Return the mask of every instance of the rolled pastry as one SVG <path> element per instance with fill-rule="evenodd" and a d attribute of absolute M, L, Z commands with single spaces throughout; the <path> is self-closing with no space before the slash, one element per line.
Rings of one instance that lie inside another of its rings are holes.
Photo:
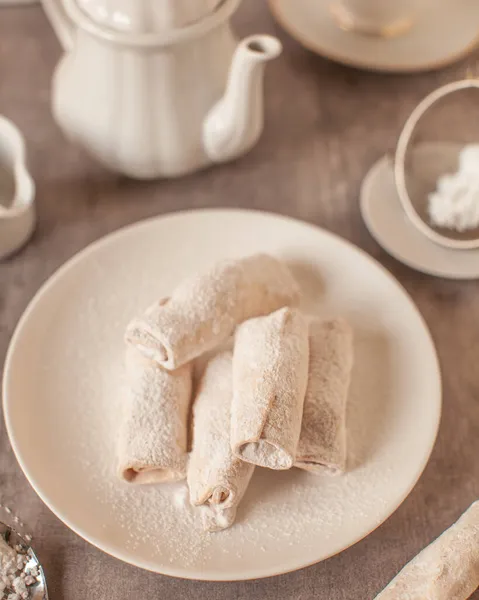
<path fill-rule="evenodd" d="M 403 598 L 409 600 L 467 600 L 479 586 L 479 501 L 475 501 L 469 508 L 455 523 L 404 567 L 386 588 L 377 596 L 375 600 L 398 600 Z"/>
<path fill-rule="evenodd" d="M 301 433 L 296 456 L 295 466 L 316 473 L 340 473 L 345 471 L 347 446 L 346 433 L 346 405 L 353 361 L 352 329 L 343 319 L 335 319 L 323 322 L 316 319 L 311 321 L 309 342 L 310 350 L 308 382 L 304 406 Z"/>
<path fill-rule="evenodd" d="M 232 411 L 232 447 L 234 454 L 247 462 L 277 470 L 293 467 L 300 433 L 304 400 L 308 374 L 308 325 L 306 319 L 298 309 L 284 308 L 268 316 L 249 320 L 238 328 L 234 345 L 233 382 L 234 391 Z"/>
<path fill-rule="evenodd" d="M 193 443 L 187 475 L 191 504 L 200 507 L 205 529 L 209 531 L 217 531 L 231 526 L 235 520 L 237 508 L 246 490 L 255 467 L 246 463 L 233 456 L 230 441 L 230 425 L 232 390 L 232 352 L 223 352 L 210 360 L 200 382 L 193 409 Z"/>
<path fill-rule="evenodd" d="M 299 288 L 287 266 L 277 259 L 264 254 L 257 254 L 243 259 L 222 261 L 205 273 L 185 280 L 174 292 L 172 296 L 156 303 L 148 309 L 144 316 L 133 320 L 127 328 L 126 340 L 134 345 L 146 356 L 153 359 L 167 369 L 174 369 L 219 345 L 231 335 L 238 324 L 247 319 L 267 314 L 284 306 L 298 304 L 300 295 Z"/>
<path fill-rule="evenodd" d="M 118 446 L 120 477 L 125 481 L 139 484 L 156 483 L 184 479 L 186 473 L 188 416 L 192 385 L 192 366 L 188 364 L 174 372 L 169 372 L 163 369 L 156 363 L 145 358 L 133 347 L 127 347 L 126 354 L 127 390 L 122 412 Z"/>

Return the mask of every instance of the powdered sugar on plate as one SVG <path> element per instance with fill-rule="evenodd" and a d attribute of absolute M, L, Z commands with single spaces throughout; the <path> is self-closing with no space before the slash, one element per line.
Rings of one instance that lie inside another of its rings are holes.
<path fill-rule="evenodd" d="M 173 575 L 203 579 L 240 579 L 276 574 L 322 560 L 360 539 L 391 514 L 414 484 L 428 458 L 437 429 L 440 404 L 440 386 L 434 349 L 417 310 L 396 283 L 370 260 L 340 240 L 309 226 L 269 215 L 205 211 L 199 214 L 180 215 L 138 226 L 97 247 L 72 264 L 38 298 L 18 331 L 6 368 L 6 421 L 18 458 L 33 485 L 57 515 L 82 536 L 109 553 L 144 568 Z M 210 534 L 202 532 L 200 514 L 188 504 L 184 484 L 167 484 L 142 488 L 122 482 L 117 478 L 116 439 L 123 395 L 123 332 L 130 319 L 155 298 L 165 297 L 184 276 L 203 270 L 221 257 L 233 257 L 264 251 L 286 259 L 302 272 L 304 289 L 311 290 L 307 307 L 326 316 L 343 316 L 352 324 L 355 340 L 355 359 L 348 412 L 350 470 L 342 477 L 315 476 L 295 469 L 279 473 L 258 468 L 240 506 L 236 524 L 227 531 Z"/>
<path fill-rule="evenodd" d="M 55 394 L 65 395 L 72 388 L 76 390 L 77 401 L 69 404 L 69 418 L 83 434 L 72 436 L 69 429 L 62 442 L 69 460 L 75 455 L 75 471 L 79 470 L 86 487 L 85 493 L 94 500 L 105 520 L 100 526 L 104 530 L 115 530 L 125 550 L 131 555 L 144 554 L 165 564 L 200 569 L 214 562 L 219 555 L 243 560 L 250 550 L 261 546 L 267 554 L 279 546 L 313 552 L 319 542 L 324 545 L 353 519 L 363 519 L 386 505 L 383 491 L 394 479 L 394 474 L 386 459 L 368 461 L 368 453 L 375 453 L 375 445 L 382 442 L 371 433 L 381 436 L 387 414 L 383 399 L 388 383 L 388 357 L 384 339 L 370 332 L 363 333 L 358 328 L 356 339 L 357 360 L 354 372 L 350 406 L 350 471 L 342 477 L 318 477 L 295 469 L 282 473 L 258 468 L 238 512 L 237 523 L 229 530 L 213 534 L 203 531 L 200 510 L 190 507 L 186 483 L 139 486 L 123 483 L 117 478 L 116 436 L 118 415 L 124 388 L 122 346 L 108 348 L 108 336 L 100 335 L 97 363 L 80 349 L 68 348 L 68 360 L 79 366 L 75 372 L 78 376 L 71 380 L 72 372 L 56 375 Z M 81 317 L 78 321 L 78 328 L 88 327 Z M 111 356 L 110 363 L 101 356 Z M 90 377 L 82 376 L 88 368 Z"/>

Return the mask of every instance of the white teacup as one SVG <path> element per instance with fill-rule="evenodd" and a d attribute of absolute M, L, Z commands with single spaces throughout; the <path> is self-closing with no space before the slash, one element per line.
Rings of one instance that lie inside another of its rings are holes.
<path fill-rule="evenodd" d="M 355 31 L 366 34 L 390 37 L 402 34 L 412 26 L 419 11 L 428 0 L 333 0 L 331 9 L 340 26 L 344 29 Z"/>

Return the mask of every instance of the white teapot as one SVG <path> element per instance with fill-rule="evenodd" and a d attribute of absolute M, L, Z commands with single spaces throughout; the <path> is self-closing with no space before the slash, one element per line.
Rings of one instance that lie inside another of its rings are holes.
<path fill-rule="evenodd" d="M 230 28 L 229 20 L 241 0 L 64 0 L 61 9 L 55 11 L 53 0 L 42 0 L 66 52 L 54 74 L 52 100 L 54 117 L 67 136 L 85 147 L 89 153 L 110 169 L 137 178 L 175 177 L 197 170 L 209 164 L 233 159 L 247 152 L 257 141 L 263 128 L 263 71 L 266 62 L 281 54 L 281 44 L 276 38 L 265 35 L 252 36 L 237 44 Z"/>

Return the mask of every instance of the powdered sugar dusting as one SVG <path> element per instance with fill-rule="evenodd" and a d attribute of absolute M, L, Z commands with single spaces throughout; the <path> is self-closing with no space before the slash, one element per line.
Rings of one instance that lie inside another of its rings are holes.
<path fill-rule="evenodd" d="M 88 496 L 93 498 L 106 522 L 98 524 L 104 530 L 119 532 L 124 547 L 130 554 L 147 553 L 151 560 L 188 568 L 200 568 L 216 560 L 218 554 L 240 560 L 247 558 L 248 548 L 264 547 L 263 553 L 273 552 L 275 547 L 317 549 L 319 536 L 323 545 L 342 528 L 347 528 L 351 518 L 360 519 L 378 511 L 385 502 L 381 495 L 388 481 L 393 481 L 393 471 L 384 464 L 374 465 L 368 460 L 365 464 L 357 454 L 371 449 L 368 440 L 376 419 L 382 419 L 384 413 L 369 399 L 363 400 L 359 389 L 352 397 L 354 420 L 352 447 L 356 452 L 351 471 L 342 477 L 335 478 L 314 476 L 295 469 L 280 473 L 258 468 L 238 512 L 237 523 L 229 530 L 212 534 L 203 531 L 200 510 L 190 507 L 188 493 L 185 483 L 133 487 L 118 480 L 116 472 L 116 434 L 118 423 L 118 412 L 115 407 L 119 403 L 124 385 L 122 346 L 110 354 L 113 360 L 107 365 L 104 361 L 89 378 L 82 377 L 80 368 L 75 384 L 79 401 L 69 405 L 70 417 L 81 434 L 67 439 L 68 455 L 80 457 L 74 469 L 82 472 Z M 360 335 L 359 341 L 361 353 L 358 368 L 369 379 L 370 374 L 364 356 L 366 343 Z M 81 363 L 82 357 L 70 349 L 71 359 Z M 384 351 L 380 344 L 369 347 L 369 352 Z M 71 390 L 71 381 L 64 380 L 64 385 Z M 369 493 L 363 493 L 366 480 Z M 358 379 L 355 385 L 364 386 Z"/>
<path fill-rule="evenodd" d="M 341 528 L 347 528 L 351 518 L 360 519 L 377 512 L 387 504 L 381 493 L 394 478 L 393 469 L 381 463 L 362 462 L 360 456 L 355 455 L 351 472 L 337 478 L 313 476 L 296 469 L 280 473 L 258 468 L 238 512 L 237 523 L 229 530 L 212 534 L 203 531 L 200 510 L 191 507 L 188 500 L 188 491 L 184 483 L 137 487 L 120 482 L 116 475 L 115 435 L 117 424 L 117 412 L 111 409 L 122 388 L 121 355 L 113 362 L 108 369 L 98 369 L 98 389 L 109 393 L 94 393 L 87 380 L 77 381 L 83 401 L 74 405 L 72 417 L 80 431 L 87 435 L 70 439 L 70 451 L 82 458 L 76 468 L 87 474 L 88 495 L 94 499 L 107 521 L 100 525 L 102 529 L 120 531 L 125 549 L 131 554 L 148 552 L 150 559 L 187 568 L 200 568 L 216 560 L 219 553 L 239 560 L 247 558 L 248 548 L 263 547 L 266 554 L 277 547 L 317 549 L 319 535 L 323 544 L 336 535 Z M 367 441 L 374 420 L 383 418 L 380 409 L 374 417 L 367 411 L 372 406 L 368 400 L 364 401 L 356 393 L 352 401 L 356 422 L 352 430 L 356 438 L 352 444 L 356 452 L 371 448 Z M 366 480 L 369 492 L 363 493 Z M 364 358 L 358 366 L 365 368 Z"/>
<path fill-rule="evenodd" d="M 16 402 L 9 407 L 17 444 L 35 482 L 50 505 L 67 523 L 100 547 L 124 559 L 161 572 L 204 578 L 269 574 L 305 564 L 343 549 L 388 516 L 418 476 L 435 432 L 437 392 L 430 341 L 415 310 L 390 279 L 343 243 L 301 225 L 268 217 L 235 215 L 233 222 L 215 213 L 214 226 L 210 216 L 182 217 L 187 225 L 188 243 L 184 245 L 184 227 L 160 226 L 160 222 L 140 227 L 139 235 L 131 231 L 79 262 L 40 299 L 10 361 L 9 386 Z M 116 472 L 116 441 L 123 386 L 123 334 L 126 323 L 154 299 L 168 295 L 184 276 L 197 272 L 221 256 L 236 256 L 262 250 L 295 263 L 311 264 L 313 273 L 320 273 L 322 296 L 310 296 L 308 307 L 316 307 L 322 316 L 339 315 L 351 322 L 355 335 L 355 357 L 348 414 L 349 471 L 342 477 L 316 476 L 293 469 L 279 473 L 257 468 L 238 512 L 234 527 L 212 535 L 202 531 L 200 514 L 186 502 L 184 484 L 162 484 L 140 489 L 119 481 Z M 38 431 L 47 432 L 32 449 L 31 438 Z M 155 255 L 159 260 L 144 260 Z"/>
<path fill-rule="evenodd" d="M 229 530 L 213 534 L 203 531 L 201 511 L 189 505 L 185 483 L 136 487 L 120 482 L 117 476 L 116 440 L 121 400 L 124 390 L 123 344 L 119 324 L 113 332 L 99 327 L 106 308 L 91 300 L 86 312 L 77 316 L 71 336 L 76 340 L 94 321 L 96 330 L 95 343 L 88 353 L 82 345 L 72 344 L 64 348 L 62 335 L 51 340 L 58 353 L 66 354 L 69 362 L 78 365 L 73 371 L 56 372 L 52 393 L 66 398 L 75 389 L 75 398 L 64 406 L 65 414 L 61 418 L 75 423 L 75 436 L 70 429 L 57 433 L 65 450 L 65 472 L 71 474 L 74 457 L 75 488 L 86 486 L 82 493 L 92 499 L 103 519 L 96 526 L 112 535 L 129 555 L 148 556 L 148 561 L 184 568 L 200 568 L 206 565 L 221 564 L 220 556 L 250 561 L 250 550 L 261 546 L 265 554 L 276 552 L 278 547 L 312 551 L 338 535 L 338 531 L 347 529 L 352 520 L 361 519 L 380 512 L 386 501 L 381 495 L 394 478 L 392 469 L 386 466 L 387 460 L 363 461 L 371 451 L 371 433 L 384 417 L 384 411 L 376 404 L 385 390 L 386 381 L 376 379 L 365 364 L 365 355 L 377 370 L 379 363 L 384 362 L 384 347 L 360 338 L 359 379 L 352 394 L 351 409 L 353 416 L 351 445 L 354 457 L 351 471 L 340 478 L 318 477 L 295 469 L 280 473 L 258 468 L 239 508 L 236 524 Z M 44 368 L 45 385 L 52 385 L 51 374 L 55 364 L 53 357 Z M 369 397 L 371 381 L 381 388 Z M 55 404 L 56 419 L 63 408 Z"/>

